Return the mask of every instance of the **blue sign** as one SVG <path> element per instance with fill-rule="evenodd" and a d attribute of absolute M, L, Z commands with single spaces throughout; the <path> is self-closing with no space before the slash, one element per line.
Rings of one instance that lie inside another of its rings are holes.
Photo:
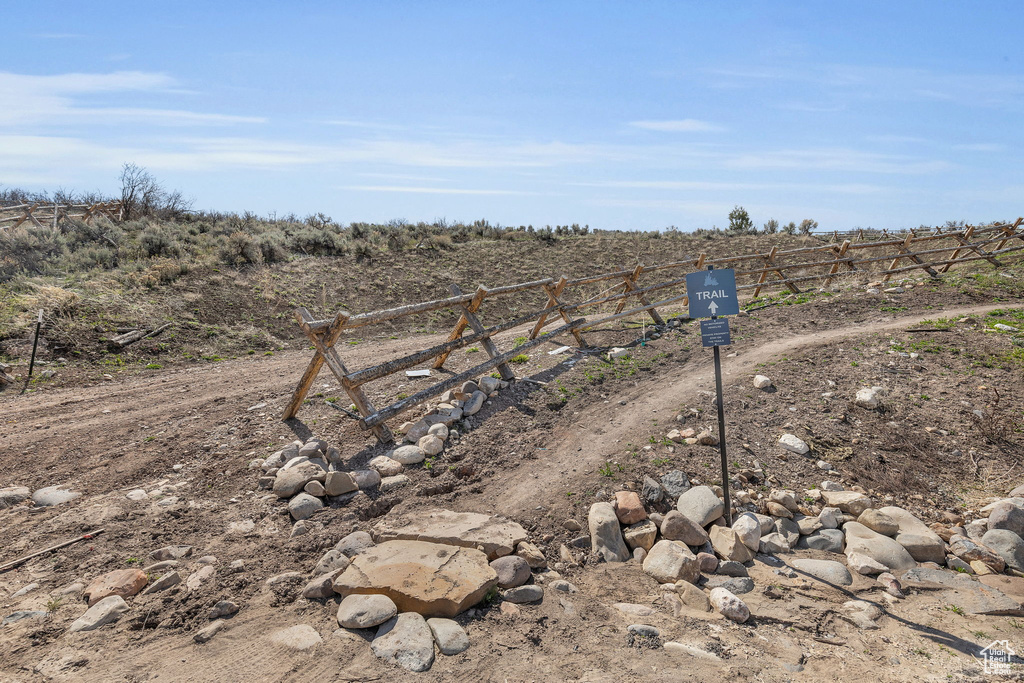
<path fill-rule="evenodd" d="M 727 317 L 711 320 L 700 320 L 702 344 L 705 347 L 726 346 L 730 346 L 731 342 L 729 326 Z"/>
<path fill-rule="evenodd" d="M 735 271 L 731 269 L 698 271 L 686 275 L 686 284 L 689 308 L 689 317 L 693 319 L 714 316 L 735 315 L 739 313 L 739 308 L 735 277 Z"/>

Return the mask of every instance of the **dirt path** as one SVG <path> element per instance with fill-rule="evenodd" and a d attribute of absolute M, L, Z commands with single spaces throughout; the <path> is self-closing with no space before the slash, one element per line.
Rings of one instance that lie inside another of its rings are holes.
<path fill-rule="evenodd" d="M 531 468 L 532 486 L 516 486 L 512 478 L 522 476 L 512 472 L 508 482 L 496 481 L 499 490 L 508 491 L 496 503 L 500 513 L 516 516 L 532 509 L 538 500 L 551 500 L 565 488 L 565 475 L 574 470 L 592 470 L 600 464 L 621 454 L 637 425 L 647 422 L 651 415 L 661 415 L 666 420 L 684 403 L 695 401 L 699 392 L 714 391 L 714 373 L 710 349 L 696 362 L 673 370 L 658 381 L 660 391 L 650 391 L 647 385 L 632 392 L 610 395 L 607 401 L 590 405 L 576 417 L 574 427 L 557 436 L 559 441 L 551 443 L 548 457 L 537 460 Z M 936 317 L 936 312 L 782 337 L 762 343 L 742 342 L 732 347 L 738 356 L 722 359 L 724 391 L 744 381 L 758 364 L 780 356 L 825 345 L 838 339 L 900 329 Z M 983 314 L 1007 306 L 1003 303 L 952 308 L 941 311 L 943 317 Z"/>

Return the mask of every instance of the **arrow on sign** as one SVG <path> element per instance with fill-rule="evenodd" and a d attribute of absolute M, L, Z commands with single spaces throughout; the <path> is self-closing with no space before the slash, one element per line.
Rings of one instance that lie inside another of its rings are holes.
<path fill-rule="evenodd" d="M 713 301 L 709 303 L 708 307 L 710 311 L 712 316 L 715 316 L 718 308 L 718 305 L 714 302 Z"/>

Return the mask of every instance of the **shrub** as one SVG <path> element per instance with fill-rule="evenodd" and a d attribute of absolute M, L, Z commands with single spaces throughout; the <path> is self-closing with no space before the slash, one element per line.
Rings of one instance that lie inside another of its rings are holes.
<path fill-rule="evenodd" d="M 141 233 L 138 240 L 139 246 L 145 256 L 150 257 L 158 256 L 175 257 L 180 257 L 182 253 L 181 248 L 168 226 L 150 223 Z"/>

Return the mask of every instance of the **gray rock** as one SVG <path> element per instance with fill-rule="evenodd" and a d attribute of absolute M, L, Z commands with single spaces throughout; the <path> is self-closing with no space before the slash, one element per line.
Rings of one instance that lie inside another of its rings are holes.
<path fill-rule="evenodd" d="M 661 485 L 654 479 L 645 475 L 642 486 L 641 495 L 644 502 L 648 504 L 655 504 L 661 501 L 665 494 Z M 0 507 L 2 507 L 2 502 L 0 502 Z M 3 491 L 0 491 L 1 496 Z"/>
<path fill-rule="evenodd" d="M 193 641 L 198 644 L 204 644 L 210 640 L 227 625 L 227 622 L 223 620 L 218 620 L 211 623 L 193 635 Z"/>
<path fill-rule="evenodd" d="M 579 591 L 576 586 L 569 582 L 562 579 L 556 579 L 548 584 L 552 590 L 555 590 L 568 593 L 575 593 Z"/>
<path fill-rule="evenodd" d="M 902 579 L 904 585 L 917 588 L 930 588 L 943 587 L 949 589 L 940 592 L 937 597 L 942 603 L 952 605 L 970 614 L 1024 616 L 1024 607 L 1015 599 L 996 589 L 973 580 L 969 575 L 938 569 L 920 567 L 909 570 L 903 574 Z"/>
<path fill-rule="evenodd" d="M 676 506 L 678 511 L 700 526 L 705 526 L 722 515 L 724 508 L 724 503 L 709 486 L 697 486 L 690 489 L 680 495 Z"/>
<path fill-rule="evenodd" d="M 371 628 L 385 623 L 394 618 L 399 613 L 395 604 L 388 596 L 377 594 L 353 594 L 344 598 L 339 605 L 337 616 L 337 620 L 340 626 L 347 628 Z"/>
<path fill-rule="evenodd" d="M 118 595 L 111 595 L 101 600 L 88 609 L 84 614 L 70 625 L 69 632 L 90 631 L 119 619 L 122 614 L 128 611 L 129 607 L 122 597 Z"/>
<path fill-rule="evenodd" d="M 919 562 L 935 562 L 939 564 L 945 563 L 946 546 L 943 540 L 922 521 L 906 510 L 895 506 L 889 506 L 878 510 L 879 514 L 884 514 L 893 520 L 898 526 L 898 531 L 895 536 L 895 540 L 906 548 L 913 558 Z"/>
<path fill-rule="evenodd" d="M 891 516 L 880 510 L 872 509 L 868 509 L 861 513 L 857 520 L 861 524 L 875 532 L 887 536 L 895 536 L 900 530 L 899 524 Z"/>
<path fill-rule="evenodd" d="M 405 474 L 401 474 L 382 478 L 380 488 L 381 493 L 385 493 L 400 488 L 409 484 L 411 480 Z"/>
<path fill-rule="evenodd" d="M 676 499 L 690 489 L 691 485 L 686 474 L 679 470 L 674 470 L 667 473 L 661 477 L 661 486 L 668 497 Z"/>
<path fill-rule="evenodd" d="M 218 619 L 224 617 L 229 617 L 235 614 L 239 611 L 239 606 L 232 601 L 226 600 L 220 600 L 211 609 L 208 617 L 212 620 Z"/>
<path fill-rule="evenodd" d="M 749 575 L 746 567 L 741 563 L 734 561 L 724 561 L 719 564 L 715 572 L 720 575 L 732 577 L 746 577 Z"/>
<path fill-rule="evenodd" d="M 838 529 L 822 529 L 814 533 L 801 538 L 798 542 L 796 547 L 800 549 L 810 549 L 821 550 L 836 553 L 842 553 L 843 549 L 844 533 Z"/>
<path fill-rule="evenodd" d="M 631 554 L 625 543 L 614 508 L 610 502 L 598 502 L 591 506 L 588 517 L 588 521 L 591 538 L 591 551 L 607 562 L 624 562 L 630 558 Z"/>
<path fill-rule="evenodd" d="M 654 545 L 643 562 L 643 571 L 654 578 L 660 583 L 674 583 L 680 580 L 695 582 L 700 574 L 700 563 L 695 555 L 682 542 L 667 540 L 661 540 Z"/>
<path fill-rule="evenodd" d="M 745 603 L 728 590 L 724 588 L 719 587 L 711 590 L 709 598 L 710 602 L 714 609 L 727 618 L 738 623 L 744 623 L 750 616 L 749 610 Z"/>
<path fill-rule="evenodd" d="M 175 546 L 167 546 L 151 552 L 150 557 L 155 560 L 160 561 L 169 561 L 180 560 L 191 556 L 193 552 L 193 547 L 185 545 L 179 545 Z"/>
<path fill-rule="evenodd" d="M 339 551 L 346 556 L 351 558 L 374 546 L 374 542 L 370 534 L 364 531 L 357 531 L 349 534 L 341 539 L 333 548 Z"/>
<path fill-rule="evenodd" d="M 359 487 L 350 473 L 337 471 L 327 472 L 324 487 L 327 495 L 334 496 L 341 495 L 355 491 L 359 489 Z"/>
<path fill-rule="evenodd" d="M 765 554 L 771 555 L 785 552 L 789 552 L 791 548 L 786 537 L 778 533 L 770 533 L 761 537 L 759 544 L 759 552 Z"/>
<path fill-rule="evenodd" d="M 297 521 L 307 519 L 324 507 L 323 501 L 306 493 L 300 493 L 292 498 L 288 504 L 288 509 L 293 519 Z"/>
<path fill-rule="evenodd" d="M 804 455 L 809 452 L 810 448 L 804 441 L 792 434 L 783 434 L 780 438 L 778 443 L 783 449 L 799 455 Z"/>
<path fill-rule="evenodd" d="M 20 486 L 9 486 L 0 488 L 0 509 L 12 507 L 26 500 L 30 495 L 30 489 Z"/>
<path fill-rule="evenodd" d="M 846 547 L 845 551 L 848 556 L 852 553 L 860 553 L 884 565 L 893 571 L 900 571 L 915 567 L 917 563 L 905 548 L 893 539 L 873 531 L 858 522 L 848 522 L 843 527 L 846 537 Z"/>
<path fill-rule="evenodd" d="M 390 453 L 388 457 L 404 465 L 416 464 L 421 462 L 425 459 L 426 455 L 418 446 L 408 445 L 399 447 Z"/>
<path fill-rule="evenodd" d="M 543 597 L 543 587 L 536 585 L 526 585 L 506 590 L 501 594 L 504 601 L 519 604 L 540 601 Z"/>
<path fill-rule="evenodd" d="M 1024 510 L 1008 502 L 1003 501 L 993 508 L 988 517 L 988 528 L 991 530 L 1006 530 L 1011 531 L 1019 536 L 1024 537 Z"/>
<path fill-rule="evenodd" d="M 848 586 L 853 584 L 853 579 L 848 569 L 841 563 L 829 560 L 818 560 L 801 558 L 792 560 L 790 564 L 796 569 L 832 585 Z"/>
<path fill-rule="evenodd" d="M 798 524 L 791 519 L 779 517 L 775 522 L 776 530 L 786 541 L 791 548 L 795 548 L 800 540 L 800 532 Z"/>
<path fill-rule="evenodd" d="M 335 570 L 318 576 L 309 581 L 304 587 L 301 594 L 305 599 L 324 599 L 332 597 L 335 594 L 333 590 L 333 580 L 344 570 Z"/>
<path fill-rule="evenodd" d="M 182 578 L 176 571 L 172 571 L 152 583 L 142 591 L 142 595 L 147 595 L 166 590 L 182 582 Z"/>
<path fill-rule="evenodd" d="M 1024 539 L 1012 531 L 1005 529 L 991 529 L 985 533 L 981 542 L 1001 557 L 1007 566 L 1018 571 L 1024 571 Z"/>
<path fill-rule="evenodd" d="M 525 559 L 515 555 L 508 555 L 497 559 L 491 562 L 490 565 L 497 575 L 499 588 L 512 588 L 520 586 L 526 583 L 531 578 L 531 570 L 529 565 Z"/>
<path fill-rule="evenodd" d="M 350 560 L 342 551 L 335 549 L 328 551 L 322 556 L 313 570 L 313 575 L 318 576 L 339 569 L 343 570 L 348 567 Z"/>
<path fill-rule="evenodd" d="M 323 642 L 318 632 L 312 626 L 301 624 L 275 631 L 270 634 L 269 639 L 272 643 L 285 648 L 298 651 L 306 651 L 314 648 Z"/>
<path fill-rule="evenodd" d="M 314 480 L 323 482 L 328 474 L 317 465 L 308 462 L 304 462 L 287 469 L 278 470 L 272 489 L 274 494 L 281 498 L 289 498 L 302 491 L 307 483 Z"/>
<path fill-rule="evenodd" d="M 724 588 L 737 595 L 748 593 L 754 590 L 755 586 L 754 581 L 748 577 L 733 577 L 715 575 L 706 577 L 703 587 L 709 589 L 720 588 Z"/>
<path fill-rule="evenodd" d="M 445 655 L 454 655 L 467 650 L 470 644 L 468 636 L 462 627 L 454 620 L 442 618 L 429 618 L 427 623 L 440 652 Z"/>
<path fill-rule="evenodd" d="M 46 487 L 39 489 L 33 493 L 32 498 L 33 502 L 38 506 L 47 507 L 59 505 L 75 499 L 81 496 L 81 493 L 67 489 L 60 485 Z"/>
<path fill-rule="evenodd" d="M 353 471 L 349 473 L 359 490 L 366 490 L 371 489 L 377 486 L 381 483 L 382 478 L 379 472 L 374 469 L 365 469 Z"/>
<path fill-rule="evenodd" d="M 661 525 L 661 532 L 663 537 L 668 540 L 677 540 L 691 546 L 701 546 L 710 541 L 709 535 L 703 527 L 677 510 L 671 510 L 665 516 Z"/>
<path fill-rule="evenodd" d="M 487 397 L 482 391 L 474 391 L 463 407 L 463 411 L 465 415 L 470 416 L 476 414 L 482 407 Z"/>

